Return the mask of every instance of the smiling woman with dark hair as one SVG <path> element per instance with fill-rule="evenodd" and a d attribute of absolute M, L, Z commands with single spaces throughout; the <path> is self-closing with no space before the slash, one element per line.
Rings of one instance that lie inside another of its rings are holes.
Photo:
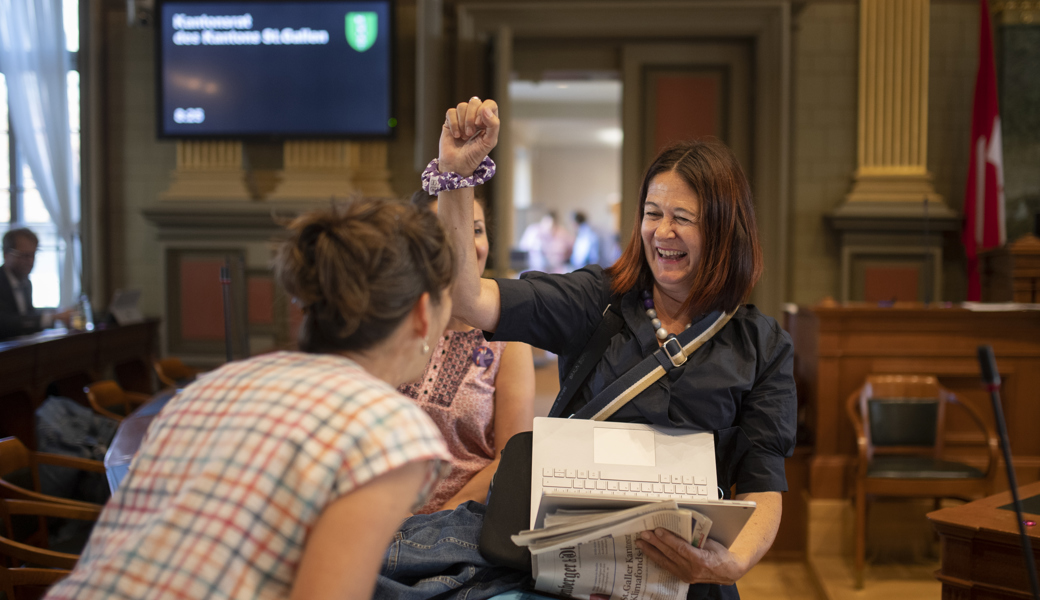
<path fill-rule="evenodd" d="M 622 294 L 631 289 L 672 288 L 668 296 L 682 301 L 678 309 L 682 313 L 733 310 L 747 298 L 762 272 L 762 258 L 750 188 L 735 157 L 727 147 L 715 139 L 677 143 L 663 150 L 647 170 L 641 186 L 639 212 L 642 218 L 637 221 L 628 246 L 617 263 L 606 270 L 613 292 Z M 662 226 L 674 222 L 674 237 L 670 239 Z"/>
<path fill-rule="evenodd" d="M 714 322 L 714 335 L 659 379 L 610 416 L 612 420 L 714 432 L 720 497 L 756 501 L 757 509 L 729 549 L 710 539 L 699 549 L 664 530 L 642 532 L 638 547 L 651 559 L 691 586 L 690 598 L 737 598 L 735 583 L 757 563 L 773 543 L 781 517 L 781 493 L 787 489 L 783 459 L 794 451 L 796 410 L 791 339 L 775 321 L 745 302 L 763 270 L 750 186 L 732 152 L 718 141 L 683 142 L 663 150 L 648 168 L 641 185 L 636 225 L 622 258 L 609 270 L 591 266 L 566 275 L 526 273 L 518 280 L 477 278 L 472 243 L 465 232 L 472 221 L 472 188 L 444 189 L 439 196 L 439 214 L 450 232 L 461 263 L 453 293 L 455 319 L 494 334 L 493 340 L 522 341 L 559 355 L 561 377 L 572 370 L 610 305 L 620 312 L 622 324 L 562 415 L 573 415 L 616 380 L 688 328 Z M 500 125 L 496 102 L 474 98 L 447 111 L 432 179 L 452 182 L 470 177 L 496 145 Z"/>

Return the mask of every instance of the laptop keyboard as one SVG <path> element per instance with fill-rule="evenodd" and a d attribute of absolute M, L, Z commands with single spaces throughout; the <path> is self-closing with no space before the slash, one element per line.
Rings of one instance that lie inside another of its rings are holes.
<path fill-rule="evenodd" d="M 708 499 L 708 489 L 706 477 L 702 476 L 673 474 L 652 475 L 641 477 L 634 477 L 628 473 L 624 474 L 614 473 L 608 470 L 590 470 L 543 467 L 542 472 L 542 482 L 543 492 L 558 492 L 597 495 L 602 496 L 607 495 L 636 498 L 654 498 L 684 500 L 701 500 Z"/>

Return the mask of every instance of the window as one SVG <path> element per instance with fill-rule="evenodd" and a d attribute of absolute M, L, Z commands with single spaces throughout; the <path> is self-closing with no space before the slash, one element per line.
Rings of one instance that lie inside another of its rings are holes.
<path fill-rule="evenodd" d="M 57 306 L 60 299 L 60 256 L 64 250 L 64 242 L 58 238 L 55 225 L 45 207 L 28 164 L 20 151 L 11 126 L 6 79 L 0 66 L 0 232 L 17 227 L 30 227 L 40 239 L 34 268 L 31 277 L 33 284 L 33 303 L 37 306 Z M 69 118 L 74 171 L 77 175 L 75 185 L 79 186 L 80 142 L 80 110 L 79 73 L 76 68 L 79 45 L 79 0 L 63 0 L 63 21 L 66 38 L 66 49 L 70 54 L 70 69 L 67 74 L 69 106 Z"/>
<path fill-rule="evenodd" d="M 6 78 L 0 71 L 0 223 L 9 223 L 14 215 L 11 188 L 12 177 L 11 142 L 8 108 Z"/>

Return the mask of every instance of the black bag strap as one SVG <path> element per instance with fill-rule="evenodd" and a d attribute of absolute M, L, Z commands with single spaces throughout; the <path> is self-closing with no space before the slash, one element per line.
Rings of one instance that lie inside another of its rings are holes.
<path fill-rule="evenodd" d="M 619 332 L 624 323 L 620 310 L 621 295 L 614 295 L 604 310 L 602 319 L 567 375 L 561 383 L 560 390 L 548 415 L 550 417 L 558 417 L 569 416 L 572 412 L 565 412 L 577 392 L 583 385 L 604 354 L 613 336 Z"/>
<path fill-rule="evenodd" d="M 682 366 L 690 355 L 707 341 L 729 321 L 737 309 L 727 313 L 715 311 L 705 316 L 676 337 L 672 337 L 665 341 L 659 349 L 626 372 L 598 394 L 587 404 L 574 413 L 573 418 L 588 419 L 600 421 L 605 420 L 670 370 Z"/>

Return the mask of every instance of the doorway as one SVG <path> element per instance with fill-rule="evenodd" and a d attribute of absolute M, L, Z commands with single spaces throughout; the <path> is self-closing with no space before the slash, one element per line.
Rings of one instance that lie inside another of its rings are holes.
<path fill-rule="evenodd" d="M 552 272 L 565 272 L 591 264 L 612 265 L 620 253 L 621 148 L 623 139 L 621 124 L 622 84 L 617 78 L 598 78 L 594 73 L 578 80 L 572 71 L 566 78 L 551 78 L 538 81 L 513 80 L 509 86 L 514 167 L 513 174 L 513 236 L 512 269 L 518 271 L 530 269 Z"/>
<path fill-rule="evenodd" d="M 641 97 L 646 91 L 641 69 L 663 66 L 670 71 L 705 67 L 693 56 L 683 49 L 713 43 L 741 47 L 748 66 L 745 91 L 726 101 L 746 100 L 747 136 L 738 135 L 727 140 L 748 171 L 756 201 L 760 240 L 765 258 L 765 272 L 750 299 L 765 313 L 779 318 L 786 293 L 787 275 L 791 37 L 791 8 L 789 0 L 762 0 L 753 4 L 701 3 L 653 3 L 622 1 L 591 10 L 586 3 L 563 0 L 550 4 L 462 2 L 456 5 L 459 76 L 456 80 L 457 97 L 465 97 L 484 89 L 499 98 L 508 98 L 512 80 L 543 81 L 546 77 L 526 77 L 523 73 L 532 61 L 544 68 L 563 70 L 601 70 L 619 72 L 622 83 L 622 122 L 621 237 L 627 239 L 635 222 L 645 151 L 646 114 Z M 502 214 L 500 239 L 513 236 L 513 153 L 500 154 L 503 177 L 493 182 L 496 214 Z M 511 148 L 508 101 L 503 107 L 503 133 L 499 145 Z M 490 77 L 485 88 L 475 84 L 482 72 Z M 681 55 L 695 59 L 691 62 L 669 50 L 674 45 Z M 743 152 L 737 148 L 740 139 L 747 139 Z M 641 57 L 639 46 L 651 48 Z M 526 60 L 530 50 L 538 60 Z"/>

